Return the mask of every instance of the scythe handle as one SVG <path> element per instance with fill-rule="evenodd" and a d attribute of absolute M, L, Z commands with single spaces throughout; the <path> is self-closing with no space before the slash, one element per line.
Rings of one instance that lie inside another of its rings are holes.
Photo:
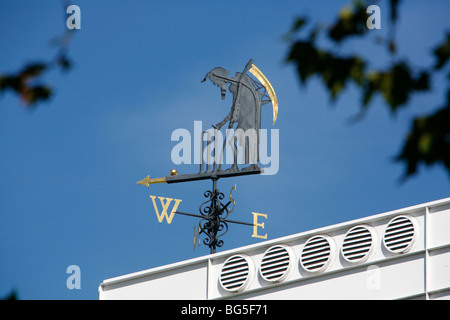
<path fill-rule="evenodd" d="M 236 95 L 235 95 L 232 108 L 231 116 L 231 120 L 233 123 L 238 120 L 236 114 L 238 111 L 236 108 L 236 102 L 239 101 L 241 90 L 242 85 L 241 81 L 243 76 L 248 72 L 252 65 L 254 60 L 252 59 L 251 58 L 245 67 L 244 70 L 239 77 L 239 79 L 237 85 L 238 86 Z M 232 126 L 231 122 L 230 124 L 230 128 Z"/>

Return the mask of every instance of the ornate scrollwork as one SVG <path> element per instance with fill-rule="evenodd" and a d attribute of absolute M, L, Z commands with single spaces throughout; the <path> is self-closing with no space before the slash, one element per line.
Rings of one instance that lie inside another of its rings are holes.
<path fill-rule="evenodd" d="M 224 242 L 218 238 L 228 233 L 228 225 L 225 220 L 230 213 L 228 207 L 231 201 L 224 205 L 222 201 L 225 197 L 225 195 L 217 190 L 216 185 L 217 180 L 213 180 L 213 189 L 205 191 L 204 196 L 209 199 L 200 205 L 199 209 L 200 213 L 204 218 L 199 223 L 200 234 L 205 234 L 207 238 L 203 239 L 204 244 L 210 247 L 212 253 L 214 253 L 216 247 L 222 247 Z"/>

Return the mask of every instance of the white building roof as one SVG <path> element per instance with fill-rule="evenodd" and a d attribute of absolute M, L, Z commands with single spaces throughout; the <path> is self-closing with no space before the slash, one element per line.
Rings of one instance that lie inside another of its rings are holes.
<path fill-rule="evenodd" d="M 99 299 L 101 299 L 279 299 L 450 299 L 450 198 L 439 200 L 288 236 L 151 269 L 105 280 L 99 285 Z"/>

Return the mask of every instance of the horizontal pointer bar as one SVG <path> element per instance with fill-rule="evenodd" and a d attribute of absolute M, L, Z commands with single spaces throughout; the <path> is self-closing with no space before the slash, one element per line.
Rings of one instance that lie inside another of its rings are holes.
<path fill-rule="evenodd" d="M 207 216 L 205 216 L 189 213 L 175 211 L 176 214 L 180 214 L 190 216 L 206 219 L 207 219 Z M 254 226 L 254 224 L 245 222 L 238 221 L 226 219 L 221 221 L 226 222 L 240 224 L 245 225 Z"/>
<path fill-rule="evenodd" d="M 161 183 L 178 183 L 183 182 L 203 180 L 210 179 L 215 179 L 233 177 L 245 175 L 260 174 L 263 172 L 263 168 L 259 168 L 247 167 L 249 168 L 240 169 L 216 170 L 209 172 L 205 172 L 194 174 L 182 174 L 180 175 L 176 174 L 172 174 L 168 176 L 160 178 L 153 178 L 151 179 L 149 175 L 145 178 L 136 183 L 149 187 L 150 184 Z"/>

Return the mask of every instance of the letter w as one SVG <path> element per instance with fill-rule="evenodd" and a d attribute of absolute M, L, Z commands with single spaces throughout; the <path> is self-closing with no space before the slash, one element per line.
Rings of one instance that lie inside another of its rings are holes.
<path fill-rule="evenodd" d="M 158 197 L 160 201 L 162 206 L 162 210 L 161 214 L 160 214 L 155 200 L 156 196 L 149 195 L 152 200 L 157 217 L 159 222 L 161 223 L 165 217 L 169 225 L 170 223 L 171 225 L 172 220 L 177 209 L 179 205 L 179 203 L 183 200 L 170 198 Z M 168 215 L 167 210 L 172 200 L 175 200 L 175 203 L 170 214 L 171 215 Z M 164 199 L 166 199 L 166 200 L 164 204 Z"/>

